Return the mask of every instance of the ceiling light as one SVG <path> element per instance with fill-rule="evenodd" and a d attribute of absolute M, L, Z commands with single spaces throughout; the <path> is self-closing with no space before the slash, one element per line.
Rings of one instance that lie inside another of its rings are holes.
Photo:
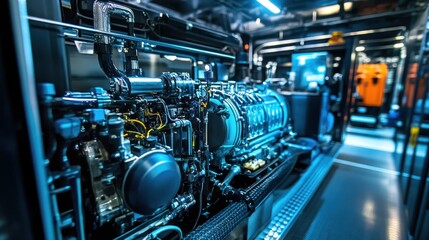
<path fill-rule="evenodd" d="M 261 21 L 261 19 L 259 18 L 258 19 L 257 17 L 256 22 L 258 25 Z"/>
<path fill-rule="evenodd" d="M 404 47 L 404 44 L 402 43 L 397 43 L 392 46 L 395 48 L 400 48 Z"/>
<path fill-rule="evenodd" d="M 339 13 L 340 9 L 340 5 L 339 4 L 335 4 L 335 5 L 328 6 L 319 8 L 316 10 L 318 15 L 320 16 L 324 16 L 331 15 Z M 344 11 L 350 11 L 352 7 L 353 3 L 351 2 L 345 2 L 344 5 Z"/>
<path fill-rule="evenodd" d="M 358 52 L 361 52 L 365 50 L 365 47 L 363 46 L 359 46 L 354 49 Z"/>
<path fill-rule="evenodd" d="M 395 40 L 402 40 L 406 37 L 402 36 L 399 36 L 395 37 Z"/>
<path fill-rule="evenodd" d="M 266 0 L 257 0 L 258 2 L 269 10 L 273 13 L 276 14 L 280 13 L 280 9 L 271 2 L 272 1 Z"/>

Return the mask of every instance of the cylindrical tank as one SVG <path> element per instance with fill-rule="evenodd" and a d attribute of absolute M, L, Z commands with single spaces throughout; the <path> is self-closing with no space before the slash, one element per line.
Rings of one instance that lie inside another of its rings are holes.
<path fill-rule="evenodd" d="M 152 150 L 139 157 L 130 167 L 126 173 L 123 182 L 122 193 L 127 206 L 135 212 L 144 215 L 150 215 L 169 206 L 172 200 L 177 193 L 179 189 L 181 181 L 181 175 L 180 170 L 176 162 L 172 156 L 161 150 Z"/>

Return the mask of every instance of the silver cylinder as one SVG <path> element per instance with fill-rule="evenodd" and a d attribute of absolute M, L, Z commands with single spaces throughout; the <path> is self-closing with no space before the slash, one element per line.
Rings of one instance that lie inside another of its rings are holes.
<path fill-rule="evenodd" d="M 145 94 L 159 94 L 164 92 L 164 83 L 161 78 L 157 78 L 137 77 L 129 77 L 130 85 L 130 94 L 132 95 Z"/>

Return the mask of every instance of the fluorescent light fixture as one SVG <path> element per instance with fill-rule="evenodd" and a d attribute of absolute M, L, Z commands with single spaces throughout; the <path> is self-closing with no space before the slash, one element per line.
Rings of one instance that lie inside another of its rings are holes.
<path fill-rule="evenodd" d="M 400 48 L 404 47 L 404 44 L 402 43 L 397 43 L 392 46 L 395 48 Z"/>
<path fill-rule="evenodd" d="M 316 10 L 318 15 L 321 16 L 333 15 L 334 14 L 339 13 L 340 9 L 340 5 L 338 4 L 334 4 L 336 5 L 332 5 L 324 7 L 319 8 Z M 344 5 L 344 9 L 346 12 L 350 11 L 353 5 L 353 3 L 351 2 L 345 2 Z"/>
<path fill-rule="evenodd" d="M 280 9 L 271 2 L 272 1 L 266 0 L 257 0 L 258 2 L 269 10 L 273 13 L 276 14 L 280 13 Z"/>
<path fill-rule="evenodd" d="M 358 52 L 361 52 L 365 50 L 365 47 L 363 46 L 359 46 L 354 49 Z"/>
<path fill-rule="evenodd" d="M 399 36 L 395 37 L 395 40 L 402 40 L 406 37 L 402 36 Z"/>

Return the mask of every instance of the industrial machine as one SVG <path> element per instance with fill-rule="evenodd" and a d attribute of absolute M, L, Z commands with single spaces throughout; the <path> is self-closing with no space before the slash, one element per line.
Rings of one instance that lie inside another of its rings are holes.
<path fill-rule="evenodd" d="M 277 87 L 278 92 L 288 100 L 294 128 L 298 136 L 311 138 L 321 143 L 325 142 L 327 143 L 331 141 L 331 132 L 334 123 L 334 119 L 333 115 L 330 111 L 330 95 L 329 82 L 333 80 L 332 67 L 333 58 L 331 54 L 327 52 L 308 52 L 304 53 L 292 53 L 292 65 L 288 87 Z"/>
<path fill-rule="evenodd" d="M 294 143 L 295 134 L 290 124 L 289 110 L 285 98 L 265 85 L 228 81 L 212 82 L 212 64 L 205 64 L 202 79 L 192 78 L 192 73 L 166 72 L 157 77 L 145 77 L 139 66 L 140 44 L 132 38 L 139 29 L 136 21 L 142 16 L 128 6 L 112 2 L 94 1 L 92 11 L 94 24 L 93 49 L 98 59 L 99 65 L 106 77 L 101 83 L 108 83 L 108 89 L 96 86 L 81 92 L 74 91 L 60 92 L 60 85 L 52 82 L 38 82 L 38 94 L 46 160 L 49 177 L 47 181 L 50 191 L 57 239 L 73 238 L 82 239 L 182 239 L 223 239 L 242 221 L 249 216 L 279 182 L 292 171 L 297 161 L 308 160 L 311 150 Z M 125 22 L 126 31 L 131 38 L 120 39 L 111 34 L 111 25 L 115 22 Z M 117 66 L 111 58 L 119 44 L 124 67 Z"/>
<path fill-rule="evenodd" d="M 356 91 L 354 103 L 355 107 L 355 110 L 349 122 L 353 125 L 377 127 L 379 120 L 379 116 L 381 112 L 381 108 L 383 104 L 386 82 L 388 71 L 387 65 L 383 63 L 377 64 L 359 64 L 355 75 L 356 87 Z"/>

